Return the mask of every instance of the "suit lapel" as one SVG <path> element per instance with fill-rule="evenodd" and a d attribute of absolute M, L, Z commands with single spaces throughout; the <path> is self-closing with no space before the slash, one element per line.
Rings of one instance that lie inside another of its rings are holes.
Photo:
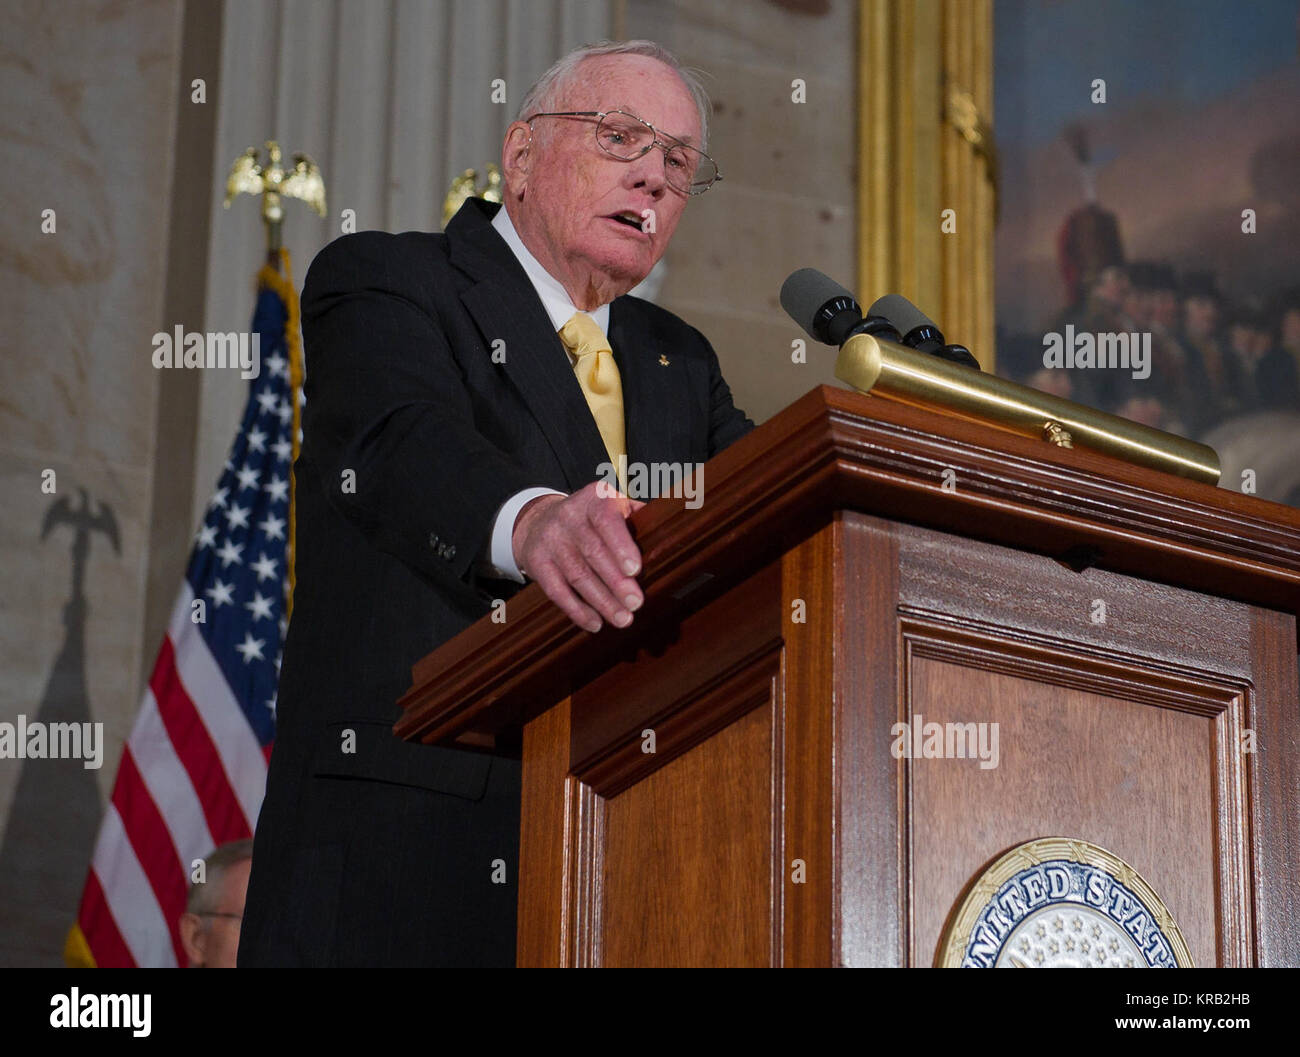
<path fill-rule="evenodd" d="M 608 460 L 603 441 L 573 371 L 568 355 L 522 266 L 489 222 L 496 209 L 471 197 L 447 228 L 452 263 L 478 282 L 463 292 L 460 298 L 483 335 L 489 350 L 496 338 L 505 341 L 504 370 L 528 406 L 563 469 L 569 487 L 575 490 L 595 479 L 599 464 Z"/>

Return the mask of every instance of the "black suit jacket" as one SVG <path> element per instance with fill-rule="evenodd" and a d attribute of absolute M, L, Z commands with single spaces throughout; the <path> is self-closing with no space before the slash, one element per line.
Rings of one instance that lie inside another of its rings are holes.
<path fill-rule="evenodd" d="M 562 344 L 523 269 L 489 222 L 497 207 L 471 198 L 441 234 L 367 232 L 336 239 L 313 260 L 301 297 L 306 370 L 302 449 L 296 464 L 297 546 L 294 610 L 284 649 L 277 706 L 277 737 L 258 828 L 240 946 L 240 965 L 513 965 L 520 766 L 514 760 L 401 742 L 390 733 L 415 662 L 520 588 L 487 575 L 483 563 L 494 514 L 513 493 L 536 484 L 571 492 L 598 478 L 606 451 Z M 611 304 L 609 334 L 622 379 L 629 461 L 701 463 L 753 427 L 734 405 L 709 342 L 675 315 L 626 295 Z"/>

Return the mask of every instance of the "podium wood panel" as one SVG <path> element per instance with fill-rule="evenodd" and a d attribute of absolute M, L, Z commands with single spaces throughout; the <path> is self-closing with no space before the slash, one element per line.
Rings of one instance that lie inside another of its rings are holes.
<path fill-rule="evenodd" d="M 981 770 L 978 760 L 925 759 L 910 761 L 913 899 L 916 909 L 914 962 L 927 965 L 936 959 L 942 927 L 972 879 L 988 865 L 990 848 L 1004 849 L 1050 834 L 1083 835 L 1125 859 L 1154 887 L 1178 922 L 1197 965 L 1217 962 L 1216 825 L 1214 777 L 1203 764 L 1216 758 L 1214 722 L 1206 717 L 923 659 L 912 666 L 909 705 L 927 721 L 999 723 L 1002 754 L 996 770 Z M 1158 769 L 1146 765 L 1156 753 L 1168 758 L 1169 766 Z"/>
<path fill-rule="evenodd" d="M 772 964 L 773 942 L 770 913 L 774 871 L 771 826 L 773 812 L 772 711 L 771 704 L 745 714 L 685 754 L 654 771 L 642 781 L 601 804 L 598 829 L 603 831 L 601 886 L 598 894 L 600 955 L 597 964 L 609 966 L 764 966 Z"/>
<path fill-rule="evenodd" d="M 659 499 L 633 516 L 647 601 L 630 629 L 581 633 L 533 586 L 510 601 L 504 625 L 484 619 L 416 665 L 399 735 L 442 744 L 468 737 L 504 752 L 521 745 L 524 764 L 518 947 L 520 965 L 933 965 L 941 931 L 976 874 L 1010 846 L 1042 836 L 1071 836 L 1098 843 L 1135 865 L 1171 908 L 1199 965 L 1299 963 L 1300 715 L 1296 615 L 1300 608 L 1300 513 L 1245 496 L 848 393 L 818 389 L 707 464 L 704 508 Z M 916 719 L 999 724 L 999 767 L 981 770 L 976 759 L 896 759 L 892 725 Z"/>
<path fill-rule="evenodd" d="M 1264 718 L 1253 677 L 1264 669 L 1252 629 L 1261 609 L 1093 569 L 1079 574 L 1049 559 L 903 525 L 900 533 L 899 631 L 903 655 L 905 721 L 918 711 L 928 720 L 1001 722 L 1003 757 L 997 769 L 980 773 L 974 761 L 909 761 L 907 780 L 911 794 L 913 903 L 917 911 L 912 963 L 932 961 L 946 907 L 954 907 L 963 883 L 986 865 L 950 842 L 958 830 L 975 826 L 984 847 L 1004 848 L 1049 834 L 1084 836 L 1129 861 L 1154 885 L 1182 927 L 1198 965 L 1248 964 L 1254 957 L 1249 885 L 1250 835 L 1245 809 L 1253 754 L 1241 752 L 1244 732 Z M 1286 697 L 1272 697 L 1269 711 L 1285 716 Z"/>

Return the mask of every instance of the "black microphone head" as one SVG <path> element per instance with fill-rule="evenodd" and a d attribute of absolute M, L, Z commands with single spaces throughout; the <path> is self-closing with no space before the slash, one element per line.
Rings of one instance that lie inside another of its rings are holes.
<path fill-rule="evenodd" d="M 917 328 L 924 326 L 937 329 L 937 325 L 907 299 L 897 294 L 888 294 L 875 301 L 867 313 L 871 315 L 881 315 L 890 321 L 902 335 L 906 335 Z"/>
<path fill-rule="evenodd" d="M 780 301 L 784 309 L 798 325 L 816 341 L 831 344 L 839 344 L 835 337 L 850 324 L 861 318 L 861 310 L 854 297 L 849 291 L 822 273 L 812 268 L 802 268 L 792 273 L 783 283 L 780 293 Z M 842 316 L 834 326 L 830 325 Z"/>
<path fill-rule="evenodd" d="M 942 358 L 978 371 L 983 369 L 967 347 L 957 344 L 948 344 L 934 354 Z"/>

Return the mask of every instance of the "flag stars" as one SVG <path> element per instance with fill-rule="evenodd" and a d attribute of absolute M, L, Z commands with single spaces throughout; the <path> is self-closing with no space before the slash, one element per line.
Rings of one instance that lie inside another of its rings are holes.
<path fill-rule="evenodd" d="M 243 544 L 234 544 L 229 538 L 222 547 L 214 553 L 221 559 L 223 569 L 229 567 L 230 564 L 243 564 L 242 556 Z"/>
<path fill-rule="evenodd" d="M 259 584 L 266 579 L 274 579 L 276 576 L 277 561 L 268 558 L 265 553 L 261 553 L 257 562 L 251 564 L 250 568 L 257 573 Z"/>
<path fill-rule="evenodd" d="M 247 439 L 249 450 L 253 452 L 264 452 L 267 434 L 254 427 L 248 434 Z"/>
<path fill-rule="evenodd" d="M 242 527 L 246 528 L 249 524 L 248 516 L 252 508 L 243 508 L 237 505 L 233 505 L 226 513 L 228 524 L 231 529 Z"/>
<path fill-rule="evenodd" d="M 258 523 L 257 527 L 266 535 L 269 540 L 280 540 L 285 539 L 284 532 L 286 523 L 285 519 L 279 518 L 269 514 L 264 520 Z"/>
<path fill-rule="evenodd" d="M 274 391 L 269 388 L 265 388 L 256 395 L 262 414 L 275 412 L 279 399 Z"/>
<path fill-rule="evenodd" d="M 277 352 L 263 360 L 272 377 L 281 377 L 288 378 L 287 364 L 287 360 Z"/>
<path fill-rule="evenodd" d="M 253 660 L 265 660 L 262 649 L 265 644 L 265 639 L 254 639 L 251 632 L 246 632 L 243 643 L 238 644 L 234 647 L 243 657 L 246 665 Z"/>
<path fill-rule="evenodd" d="M 280 439 L 270 447 L 279 462 L 286 462 L 291 458 L 292 452 L 292 446 L 289 440 L 285 439 Z"/>
<path fill-rule="evenodd" d="M 292 408 L 288 401 L 281 401 L 275 412 L 282 424 L 288 425 L 292 417 Z"/>
<path fill-rule="evenodd" d="M 224 508 L 226 503 L 229 489 L 226 487 L 220 487 L 213 495 L 209 503 L 209 509 L 216 507 Z"/>
<path fill-rule="evenodd" d="M 278 692 L 265 702 L 265 703 L 268 710 L 272 716 L 276 716 L 276 712 L 278 697 Z"/>
<path fill-rule="evenodd" d="M 273 620 L 272 606 L 273 600 L 262 596 L 257 590 L 253 600 L 244 604 L 244 608 L 248 609 L 252 614 L 252 618 L 254 622 L 261 619 Z"/>
<path fill-rule="evenodd" d="M 199 531 L 196 537 L 196 543 L 199 549 L 203 549 L 211 547 L 215 547 L 217 529 L 215 525 L 209 525 L 205 524 Z"/>
<path fill-rule="evenodd" d="M 256 487 L 258 479 L 258 472 L 249 467 L 246 463 L 237 473 L 240 485 L 239 492 Z"/>
<path fill-rule="evenodd" d="M 219 609 L 223 604 L 233 604 L 233 584 L 225 584 L 218 579 L 214 579 L 213 585 L 204 592 L 212 601 L 215 608 Z"/>
<path fill-rule="evenodd" d="M 280 479 L 278 475 L 274 475 L 263 487 L 264 491 L 271 495 L 272 501 L 283 501 L 287 499 L 288 495 L 288 481 Z"/>

